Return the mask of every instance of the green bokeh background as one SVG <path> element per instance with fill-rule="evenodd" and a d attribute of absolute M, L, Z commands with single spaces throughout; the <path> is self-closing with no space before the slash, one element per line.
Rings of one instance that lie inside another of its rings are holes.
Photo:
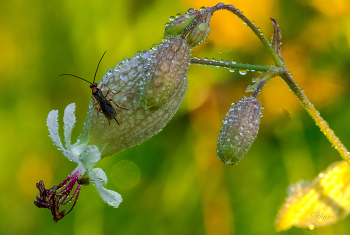
<path fill-rule="evenodd" d="M 120 193 L 124 200 L 117 210 L 104 203 L 93 186 L 83 187 L 76 208 L 67 217 L 55 224 L 49 211 L 35 207 L 33 202 L 38 192 L 34 184 L 42 179 L 48 187 L 60 183 L 75 167 L 52 145 L 46 125 L 47 114 L 54 109 L 62 116 L 65 106 L 76 102 L 77 123 L 73 133 L 74 140 L 81 132 L 91 94 L 88 84 L 71 77 L 58 77 L 63 73 L 72 73 L 90 80 L 93 76 L 97 63 L 103 52 L 107 51 L 99 69 L 98 78 L 125 57 L 131 57 L 139 50 L 144 50 L 161 41 L 168 16 L 185 13 L 189 7 L 214 6 L 216 1 L 166 1 L 162 0 L 130 1 L 6 1 L 0 1 L 0 75 L 2 88 L 0 95 L 0 173 L 0 234 L 132 234 L 275 234 L 274 221 L 279 208 L 283 203 L 288 185 L 302 179 L 311 180 L 340 157 L 280 79 L 274 78 L 264 89 L 259 99 L 265 107 L 259 135 L 251 149 L 238 166 L 226 166 L 215 156 L 216 141 L 221 122 L 231 103 L 243 97 L 245 89 L 258 74 L 249 71 L 244 77 L 237 72 L 231 73 L 226 69 L 191 65 L 189 71 L 189 91 L 181 108 L 164 130 L 144 143 L 105 159 L 98 164 L 107 174 L 109 181 L 106 187 Z M 270 38 L 272 31 L 271 17 L 277 19 L 283 34 L 282 56 L 296 80 L 346 146 L 350 146 L 349 69 L 350 59 L 350 9 L 346 0 L 338 0 L 330 4 L 325 1 L 313 1 L 242 0 L 224 3 L 236 5 Z M 251 32 L 234 16 L 225 11 L 213 14 L 212 32 L 207 41 L 194 50 L 192 55 L 255 64 L 273 64 L 265 50 Z M 293 228 L 280 234 L 349 234 L 349 217 L 335 225 L 311 231 Z M 113 171 L 120 162 L 129 167 L 124 176 Z"/>

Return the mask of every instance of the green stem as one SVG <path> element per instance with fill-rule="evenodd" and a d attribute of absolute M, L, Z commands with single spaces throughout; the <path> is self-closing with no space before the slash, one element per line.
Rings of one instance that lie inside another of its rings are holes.
<path fill-rule="evenodd" d="M 253 65 L 247 64 L 239 64 L 227 63 L 214 60 L 207 60 L 201 59 L 193 58 L 190 60 L 191 64 L 207 65 L 211 66 L 222 67 L 230 69 L 242 69 L 249 70 L 260 71 L 265 72 L 271 69 L 278 69 L 278 67 L 274 66 Z"/>
<path fill-rule="evenodd" d="M 246 92 L 254 92 L 259 87 L 261 83 L 266 84 L 270 79 L 274 77 L 279 76 L 279 74 L 283 72 L 283 69 L 279 67 L 274 67 L 276 68 L 271 69 L 268 71 L 264 73 L 258 78 L 253 79 L 253 84 L 249 85 L 245 91 Z"/>
<path fill-rule="evenodd" d="M 319 113 L 314 107 L 307 97 L 294 81 L 286 69 L 284 69 L 282 73 L 280 75 L 285 82 L 286 82 L 293 92 L 297 97 L 303 106 L 315 122 L 317 126 L 319 126 L 321 130 L 332 144 L 336 150 L 340 153 L 341 157 L 350 165 L 350 154 L 347 149 L 342 143 L 329 126 L 327 122 L 321 117 Z"/>
<path fill-rule="evenodd" d="M 222 8 L 231 12 L 241 19 L 256 35 L 263 44 L 265 48 L 266 48 L 277 66 L 282 66 L 284 65 L 283 62 L 279 57 L 270 44 L 257 27 L 248 19 L 244 16 L 242 12 L 241 12 L 233 6 L 231 5 L 226 5 Z"/>

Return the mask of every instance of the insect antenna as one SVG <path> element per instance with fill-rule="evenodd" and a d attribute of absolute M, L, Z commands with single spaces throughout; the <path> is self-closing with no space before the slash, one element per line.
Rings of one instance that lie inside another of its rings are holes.
<path fill-rule="evenodd" d="M 100 63 L 102 60 L 106 52 L 107 51 L 105 51 L 102 56 L 97 66 L 95 73 L 94 78 L 92 83 L 83 78 L 80 77 L 72 74 L 62 74 L 58 76 L 61 76 L 66 75 L 75 77 L 85 81 L 91 84 L 93 84 L 95 80 L 97 73 Z"/>
<path fill-rule="evenodd" d="M 99 62 L 95 72 L 93 83 L 94 83 L 96 76 L 100 63 L 104 56 L 106 52 L 107 51 L 105 51 L 102 56 Z"/>
<path fill-rule="evenodd" d="M 58 76 L 67 75 L 71 76 L 76 77 L 89 83 L 92 84 L 91 82 L 87 81 L 87 80 L 75 75 L 69 74 L 62 74 Z"/>

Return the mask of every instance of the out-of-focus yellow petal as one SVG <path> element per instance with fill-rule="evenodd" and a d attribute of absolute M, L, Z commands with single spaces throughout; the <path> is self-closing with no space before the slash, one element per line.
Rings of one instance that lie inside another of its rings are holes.
<path fill-rule="evenodd" d="M 276 230 L 279 231 L 288 229 L 293 226 L 311 229 L 335 223 L 348 215 L 350 211 L 350 166 L 344 161 L 336 162 L 329 166 L 327 170 L 319 174 L 319 176 L 310 182 L 301 181 L 289 187 L 289 195 L 279 211 L 276 221 Z"/>

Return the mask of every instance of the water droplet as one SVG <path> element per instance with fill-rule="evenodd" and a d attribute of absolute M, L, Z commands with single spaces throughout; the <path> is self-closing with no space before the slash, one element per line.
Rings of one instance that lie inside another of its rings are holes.
<path fill-rule="evenodd" d="M 175 20 L 175 16 L 170 16 L 169 19 L 171 21 Z"/>
<path fill-rule="evenodd" d="M 159 45 L 158 47 L 158 44 L 153 44 L 152 49 L 154 50 L 158 49 Z"/>
<path fill-rule="evenodd" d="M 247 70 L 243 69 L 240 69 L 239 72 L 241 75 L 246 75 L 247 74 Z"/>
<path fill-rule="evenodd" d="M 231 72 L 235 72 L 235 69 L 232 68 L 228 70 Z"/>
<path fill-rule="evenodd" d="M 141 56 L 144 60 L 145 59 L 149 58 L 149 55 L 151 53 L 147 50 L 143 51 L 143 52 Z"/>
<path fill-rule="evenodd" d="M 206 10 L 206 7 L 202 6 L 200 9 L 201 11 Z"/>
<path fill-rule="evenodd" d="M 176 18 L 183 16 L 179 13 L 177 13 L 176 16 Z"/>
<path fill-rule="evenodd" d="M 312 225 L 309 225 L 309 229 L 312 230 L 314 229 L 314 225 L 310 224 Z"/>
<path fill-rule="evenodd" d="M 231 62 L 232 64 L 236 64 L 236 60 L 232 60 Z"/>
<path fill-rule="evenodd" d="M 194 8 L 189 8 L 187 12 L 187 13 L 191 13 L 195 12 Z"/>

